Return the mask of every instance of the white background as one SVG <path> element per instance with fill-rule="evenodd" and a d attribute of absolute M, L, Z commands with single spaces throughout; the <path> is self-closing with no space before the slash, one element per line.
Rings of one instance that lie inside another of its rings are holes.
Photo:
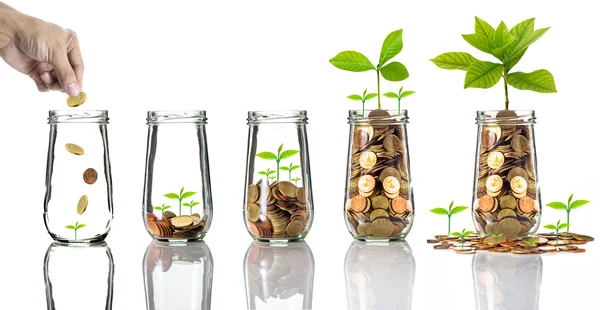
<path fill-rule="evenodd" d="M 342 213 L 348 133 L 347 110 L 360 108 L 345 96 L 376 87 L 374 73 L 349 73 L 334 68 L 327 61 L 342 50 L 355 49 L 376 60 L 384 37 L 394 29 L 404 28 L 404 49 L 396 59 L 408 67 L 411 77 L 401 84 L 418 92 L 403 102 L 412 120 L 408 127 L 417 219 L 408 238 L 417 266 L 412 309 L 475 309 L 470 257 L 433 251 L 424 239 L 445 231 L 445 218 L 427 212 L 434 207 L 445 207 L 452 200 L 465 205 L 471 200 L 476 137 L 475 110 L 503 108 L 503 91 L 500 85 L 488 90 L 462 90 L 464 72 L 440 70 L 427 60 L 447 51 L 468 51 L 481 59 L 492 60 L 467 44 L 459 35 L 472 32 L 475 14 L 496 26 L 503 18 L 509 27 L 527 18 L 537 17 L 536 28 L 553 26 L 531 49 L 514 69 L 527 72 L 542 68 L 554 73 L 558 94 L 540 94 L 510 89 L 512 109 L 535 109 L 538 120 L 536 134 L 543 203 L 565 199 L 574 191 L 576 199 L 590 199 L 592 203 L 572 213 L 573 231 L 599 236 L 597 141 L 597 49 L 595 11 L 591 1 L 502 1 L 202 1 L 16 1 L 9 3 L 22 11 L 75 30 L 79 36 L 86 66 L 84 87 L 89 99 L 82 109 L 109 109 L 109 136 L 114 186 L 115 221 L 107 241 L 113 252 L 116 266 L 114 309 L 145 309 L 141 264 L 149 239 L 141 218 L 146 138 L 145 111 L 156 109 L 207 109 L 207 127 L 214 199 L 214 222 L 206 240 L 214 256 L 213 309 L 245 309 L 242 259 L 251 240 L 241 220 L 247 137 L 247 110 L 278 109 L 308 109 L 308 128 L 316 220 L 307 239 L 316 261 L 313 309 L 344 309 L 346 300 L 343 259 L 352 240 L 344 225 Z M 51 240 L 45 230 L 42 214 L 48 133 L 47 109 L 66 109 L 64 93 L 38 93 L 33 81 L 0 64 L 0 97 L 3 115 L 0 123 L 1 159 L 0 163 L 4 244 L 0 256 L 3 309 L 44 309 L 43 256 Z M 585 255 L 545 256 L 539 309 L 591 309 L 595 299 L 595 283 L 585 285 L 598 276 L 598 243 L 591 243 Z M 545 207 L 542 224 L 564 219 L 565 214 Z M 453 228 L 473 227 L 469 212 L 454 217 Z M 400 84 L 385 82 L 382 91 L 396 91 Z M 388 98 L 386 108 L 395 108 Z"/>

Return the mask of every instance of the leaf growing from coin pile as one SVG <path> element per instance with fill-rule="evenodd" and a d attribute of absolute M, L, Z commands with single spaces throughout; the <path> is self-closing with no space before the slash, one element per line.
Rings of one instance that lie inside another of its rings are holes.
<path fill-rule="evenodd" d="M 153 208 L 156 210 L 162 211 L 161 212 L 161 214 L 164 214 L 164 210 L 165 211 L 171 208 L 171 206 L 165 206 L 164 202 L 161 207 L 157 206 Z"/>
<path fill-rule="evenodd" d="M 401 104 L 400 106 L 401 100 L 401 99 L 409 96 L 415 93 L 415 91 L 409 91 L 411 90 L 403 91 L 403 87 L 401 87 L 398 92 L 399 93 L 392 92 L 388 92 L 382 95 L 389 98 L 397 99 L 398 103 L 398 115 L 400 114 L 401 108 Z"/>
<path fill-rule="evenodd" d="M 380 84 L 380 76 L 389 81 L 402 81 L 409 77 L 408 71 L 402 63 L 398 62 L 388 62 L 393 58 L 400 53 L 403 47 L 403 43 L 402 39 L 403 29 L 391 32 L 384 40 L 380 55 L 379 60 L 376 66 L 364 55 L 355 51 L 345 51 L 338 54 L 329 61 L 331 64 L 340 69 L 353 72 L 363 72 L 373 70 L 377 72 L 377 85 L 378 109 L 381 109 Z M 348 98 L 355 100 L 361 100 L 365 97 L 364 93 L 361 99 Z M 356 98 L 361 97 L 357 95 L 352 95 Z M 363 114 L 364 116 L 364 107 Z"/>
<path fill-rule="evenodd" d="M 557 210 L 565 210 L 567 213 L 567 224 L 569 224 L 569 226 L 567 226 L 567 232 L 570 232 L 570 212 L 575 209 L 579 208 L 586 204 L 590 202 L 589 200 L 578 200 L 572 201 L 573 195 L 572 193 L 568 199 L 567 205 L 561 202 L 552 202 L 548 204 L 547 205 L 547 206 Z"/>
<path fill-rule="evenodd" d="M 190 208 L 190 217 L 193 213 L 192 210 L 194 206 L 196 206 L 200 204 L 199 202 L 194 202 L 192 199 L 190 203 L 182 203 L 184 204 L 182 205 Z"/>
<path fill-rule="evenodd" d="M 498 241 L 500 237 L 504 236 L 503 235 L 502 233 L 498 233 L 496 234 L 492 234 L 491 237 L 494 237 L 496 241 Z"/>
<path fill-rule="evenodd" d="M 75 225 L 68 225 L 64 227 L 71 230 L 74 230 L 74 240 L 77 240 L 77 231 L 82 228 L 86 226 L 86 224 L 80 224 L 77 222 L 76 221 Z"/>
<path fill-rule="evenodd" d="M 448 209 L 440 208 L 435 208 L 430 210 L 430 212 L 440 215 L 446 215 L 448 218 L 448 235 L 450 235 L 451 227 L 451 219 L 452 215 L 457 214 L 469 208 L 465 206 L 459 206 L 453 207 L 454 203 L 454 201 L 452 201 L 449 206 Z"/>
<path fill-rule="evenodd" d="M 367 94 L 367 89 L 365 89 L 362 96 L 354 94 L 353 95 L 349 95 L 347 98 L 352 99 L 350 100 L 361 101 L 362 103 L 362 114 L 364 117 L 365 113 L 365 102 L 374 98 L 379 94 L 375 93 L 371 93 Z"/>
<path fill-rule="evenodd" d="M 570 226 L 570 224 L 568 223 L 562 223 L 561 225 L 560 220 L 559 220 L 556 225 L 550 224 L 544 226 L 544 228 L 552 230 L 554 230 L 556 235 L 556 244 L 558 244 L 559 238 L 559 230 L 561 230 Z"/>
<path fill-rule="evenodd" d="M 454 232 L 453 231 L 452 236 L 459 237 L 461 240 L 461 248 L 464 248 L 464 239 L 465 237 L 470 235 L 474 233 L 473 231 L 466 231 L 466 228 L 463 228 L 462 232 Z"/>
<path fill-rule="evenodd" d="M 292 178 L 291 180 L 291 182 L 292 180 L 297 187 L 297 182 L 301 180 L 301 178 L 299 177 L 294 177 L 296 178 Z"/>
<path fill-rule="evenodd" d="M 528 19 L 516 25 L 509 31 L 504 21 L 495 29 L 482 19 L 475 17 L 475 33 L 462 36 L 472 46 L 496 58 L 500 63 L 484 61 L 479 60 L 467 53 L 461 52 L 448 52 L 440 55 L 430 60 L 440 68 L 451 70 L 461 70 L 466 71 L 464 88 L 491 88 L 503 77 L 505 97 L 505 109 L 509 110 L 508 85 L 521 90 L 529 90 L 541 93 L 553 93 L 557 91 L 552 73 L 544 69 L 537 70 L 529 73 L 519 72 L 508 73 L 519 62 L 531 44 L 538 40 L 550 27 L 534 30 L 534 18 Z"/>
<path fill-rule="evenodd" d="M 299 169 L 302 166 L 298 165 L 294 165 L 291 162 L 289 166 L 284 166 L 279 169 L 281 170 L 290 172 L 289 173 L 289 177 L 288 179 L 290 182 L 293 181 L 292 176 L 291 178 L 292 171 Z"/>
<path fill-rule="evenodd" d="M 276 178 L 277 182 L 279 182 L 279 178 L 280 162 L 282 159 L 287 159 L 299 153 L 299 150 L 286 150 L 282 152 L 283 144 L 283 142 L 279 147 L 277 153 L 277 155 L 273 153 L 269 152 L 262 152 L 255 155 L 258 157 L 268 160 L 275 160 L 277 166 L 276 170 L 277 174 Z"/>
<path fill-rule="evenodd" d="M 266 171 L 262 171 L 258 172 L 258 174 L 269 177 L 273 174 L 277 172 L 274 170 L 270 170 L 270 169 L 269 167 Z"/>
<path fill-rule="evenodd" d="M 182 187 L 180 191 L 179 195 L 175 193 L 168 193 L 163 196 L 170 199 L 178 200 L 179 204 L 179 216 L 181 216 L 182 202 L 183 199 L 189 198 L 197 193 L 195 192 L 184 192 L 184 187 Z"/>

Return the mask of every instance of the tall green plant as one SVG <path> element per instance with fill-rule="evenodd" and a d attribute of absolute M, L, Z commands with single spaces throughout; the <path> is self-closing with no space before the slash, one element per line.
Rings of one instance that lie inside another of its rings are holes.
<path fill-rule="evenodd" d="M 190 209 L 190 215 L 194 214 L 193 213 L 192 210 L 194 206 L 196 206 L 200 204 L 199 202 L 195 202 L 192 200 L 188 203 L 183 203 L 183 206 L 189 207 Z"/>
<path fill-rule="evenodd" d="M 293 171 L 298 169 L 302 166 L 298 165 L 293 165 L 291 162 L 289 166 L 284 166 L 280 168 L 280 170 L 287 171 L 288 171 L 289 175 L 289 180 L 290 182 L 293 181 L 291 175 Z"/>
<path fill-rule="evenodd" d="M 196 194 L 196 192 L 184 192 L 184 187 L 182 187 L 179 194 L 173 193 L 168 193 L 163 196 L 170 199 L 178 200 L 179 204 L 179 216 L 181 216 L 182 210 L 182 200 L 190 197 Z"/>
<path fill-rule="evenodd" d="M 430 210 L 432 213 L 440 215 L 446 215 L 448 218 L 448 233 L 446 234 L 450 235 L 451 227 L 451 219 L 452 215 L 457 214 L 469 208 L 465 206 L 459 206 L 453 207 L 454 203 L 454 201 L 452 201 L 449 206 L 448 209 L 440 208 L 435 208 Z"/>
<path fill-rule="evenodd" d="M 388 92 L 382 95 L 389 98 L 396 99 L 397 99 L 398 105 L 398 114 L 400 114 L 401 108 L 401 99 L 402 99 L 411 95 L 415 93 L 415 91 L 407 90 L 408 91 L 403 91 L 403 86 L 399 89 L 398 93 L 392 92 Z"/>
<path fill-rule="evenodd" d="M 256 156 L 266 160 L 272 160 L 276 161 L 276 172 L 277 170 L 276 179 L 278 183 L 279 181 L 280 161 L 284 159 L 287 159 L 299 153 L 299 150 L 286 150 L 282 152 L 283 144 L 283 142 L 279 147 L 277 151 L 277 155 L 273 153 L 269 152 L 263 152 L 256 154 Z"/>
<path fill-rule="evenodd" d="M 573 195 L 573 194 L 569 196 L 567 204 L 565 204 L 561 202 L 552 202 L 547 204 L 547 206 L 557 210 L 565 210 L 567 214 L 567 222 L 568 226 L 566 226 L 567 230 L 567 232 L 570 232 L 570 214 L 572 210 L 577 209 L 585 205 L 591 201 L 587 200 L 578 200 L 572 201 Z"/>
<path fill-rule="evenodd" d="M 362 96 L 356 94 L 350 95 L 346 98 L 352 99 L 350 100 L 361 101 L 362 103 L 362 112 L 363 118 L 365 115 L 365 102 L 374 98 L 379 94 L 375 93 L 371 93 L 367 94 L 367 89 L 365 89 Z"/>

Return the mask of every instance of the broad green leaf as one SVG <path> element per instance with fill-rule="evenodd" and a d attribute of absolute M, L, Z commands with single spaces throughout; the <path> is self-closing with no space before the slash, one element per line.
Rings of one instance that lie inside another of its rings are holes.
<path fill-rule="evenodd" d="M 67 225 L 66 227 L 65 225 L 65 228 L 73 230 L 75 229 L 75 226 L 71 225 Z"/>
<path fill-rule="evenodd" d="M 171 208 L 171 206 L 166 206 L 161 209 L 164 211 Z"/>
<path fill-rule="evenodd" d="M 487 53 L 491 54 L 494 48 L 493 42 L 484 35 L 483 34 L 479 34 L 475 33 L 477 34 L 470 34 L 462 35 L 465 40 L 471 45 L 476 48 L 486 53 Z"/>
<path fill-rule="evenodd" d="M 551 230 L 556 230 L 557 228 L 556 226 L 552 224 L 547 224 L 549 225 L 545 225 L 544 228 Z"/>
<path fill-rule="evenodd" d="M 362 72 L 376 69 L 366 56 L 358 52 L 354 51 L 345 51 L 340 53 L 333 58 L 329 60 L 331 64 L 340 69 L 355 72 Z"/>
<path fill-rule="evenodd" d="M 388 98 L 397 99 L 399 95 L 394 92 L 387 92 L 382 95 Z"/>
<path fill-rule="evenodd" d="M 184 203 L 181 205 L 188 207 L 191 205 L 188 203 Z"/>
<path fill-rule="evenodd" d="M 84 224 L 80 224 L 76 226 L 76 229 L 80 229 L 88 225 Z"/>
<path fill-rule="evenodd" d="M 181 197 L 181 199 L 185 199 L 190 197 L 196 194 L 198 192 L 185 192 Z"/>
<path fill-rule="evenodd" d="M 570 226 L 570 224 L 568 223 L 562 223 L 564 224 L 560 224 L 558 228 L 560 230 L 564 229 Z"/>
<path fill-rule="evenodd" d="M 279 168 L 281 169 L 279 170 L 287 171 L 291 170 L 288 168 L 290 167 L 284 166 Z"/>
<path fill-rule="evenodd" d="M 482 19 L 475 17 L 475 31 L 477 34 L 481 34 L 488 38 L 489 40 L 493 40 L 495 35 L 495 31 L 493 27 L 488 23 Z"/>
<path fill-rule="evenodd" d="M 163 210 L 163 208 L 158 206 L 153 208 L 156 210 Z"/>
<path fill-rule="evenodd" d="M 377 97 L 377 93 L 370 93 L 365 96 L 365 101 L 370 100 L 376 97 Z"/>
<path fill-rule="evenodd" d="M 516 39 L 515 38 L 512 34 L 508 34 L 508 39 L 507 43 L 503 46 L 498 47 L 493 49 L 492 53 L 496 58 L 504 62 L 505 61 L 505 57 L 506 51 L 512 47 Z"/>
<path fill-rule="evenodd" d="M 286 159 L 291 157 L 299 153 L 299 150 L 287 150 L 280 154 L 280 159 Z"/>
<path fill-rule="evenodd" d="M 378 67 L 382 66 L 388 61 L 392 58 L 396 56 L 402 50 L 403 44 L 402 38 L 403 30 L 401 29 L 392 32 L 388 35 L 384 41 L 380 55 Z"/>
<path fill-rule="evenodd" d="M 167 193 L 169 194 L 165 194 L 164 197 L 171 199 L 179 199 L 179 195 L 178 195 L 174 193 Z"/>
<path fill-rule="evenodd" d="M 465 206 L 457 206 L 455 207 L 454 207 L 450 213 L 452 215 L 459 213 L 469 208 Z"/>
<path fill-rule="evenodd" d="M 510 33 L 516 37 L 518 39 L 522 38 L 525 34 L 532 32 L 534 29 L 534 24 L 535 18 L 530 18 L 514 26 L 510 31 Z"/>
<path fill-rule="evenodd" d="M 300 169 L 298 168 L 302 167 L 299 165 L 295 165 L 291 167 L 292 172 L 294 170 Z"/>
<path fill-rule="evenodd" d="M 468 231 L 464 232 L 464 235 L 467 236 L 474 234 L 474 231 Z"/>
<path fill-rule="evenodd" d="M 507 49 L 505 57 L 506 61 L 510 60 L 526 49 L 537 40 L 551 28 L 547 27 L 545 28 L 538 29 L 531 32 L 527 33 L 521 38 L 516 40 L 516 45 L 512 48 Z"/>
<path fill-rule="evenodd" d="M 417 92 L 413 91 L 408 90 L 408 91 L 403 92 L 400 97 L 400 98 L 404 98 L 409 96 Z"/>
<path fill-rule="evenodd" d="M 573 193 L 569 196 L 567 205 L 570 205 L 573 197 L 574 193 Z"/>
<path fill-rule="evenodd" d="M 447 52 L 449 53 L 444 53 L 432 59 L 430 59 L 434 64 L 440 68 L 451 70 L 460 70 L 467 71 L 472 63 L 478 61 L 478 60 L 468 53 L 464 52 Z"/>
<path fill-rule="evenodd" d="M 508 29 L 506 25 L 502 20 L 501 22 L 495 31 L 494 38 L 495 42 L 495 46 L 498 48 L 506 46 L 509 42 L 509 33 Z"/>
<path fill-rule="evenodd" d="M 440 215 L 448 215 L 448 210 L 447 210 L 443 208 L 433 208 L 435 209 L 431 209 L 430 212 Z"/>
<path fill-rule="evenodd" d="M 552 93 L 557 92 L 553 76 L 549 71 L 542 69 L 528 73 L 518 72 L 510 73 L 506 76 L 507 82 L 510 85 L 518 89 L 523 90 L 529 90 L 541 93 Z"/>
<path fill-rule="evenodd" d="M 280 154 L 283 147 L 283 142 L 278 148 L 278 156 Z"/>
<path fill-rule="evenodd" d="M 561 202 L 552 202 L 545 205 L 547 206 L 557 210 L 566 210 L 568 206 Z"/>
<path fill-rule="evenodd" d="M 571 205 L 571 210 L 576 209 L 590 202 L 591 201 L 585 200 L 575 200 Z"/>
<path fill-rule="evenodd" d="M 256 156 L 262 158 L 262 159 L 271 160 L 277 160 L 277 156 L 274 154 L 270 152 L 263 152 L 256 154 Z"/>
<path fill-rule="evenodd" d="M 524 49 L 523 51 L 516 55 L 506 62 L 507 70 L 507 72 L 511 72 L 510 71 L 521 59 L 527 50 L 528 49 Z"/>
<path fill-rule="evenodd" d="M 199 205 L 201 203 L 197 202 L 195 202 L 191 205 L 193 206 L 191 207 Z"/>
<path fill-rule="evenodd" d="M 494 63 L 490 62 L 480 61 L 475 61 L 469 68 L 467 72 L 465 77 L 464 88 L 489 88 L 495 85 L 500 79 L 503 73 L 503 68 L 501 64 Z"/>
<path fill-rule="evenodd" d="M 410 76 L 407 69 L 404 65 L 399 62 L 391 62 L 380 69 L 382 77 L 389 81 L 400 81 L 404 80 Z"/>
<path fill-rule="evenodd" d="M 460 237 L 463 235 L 459 232 L 454 232 L 450 234 L 453 236 Z"/>
<path fill-rule="evenodd" d="M 263 175 L 267 175 L 267 173 L 263 171 L 259 171 L 261 172 L 258 172 L 258 174 Z"/>
<path fill-rule="evenodd" d="M 362 101 L 362 97 L 358 95 L 354 94 L 352 95 L 348 95 L 350 96 L 346 97 L 352 100 Z"/>
<path fill-rule="evenodd" d="M 269 175 L 273 174 L 277 171 L 273 170 L 271 171 L 269 171 L 268 174 Z"/>

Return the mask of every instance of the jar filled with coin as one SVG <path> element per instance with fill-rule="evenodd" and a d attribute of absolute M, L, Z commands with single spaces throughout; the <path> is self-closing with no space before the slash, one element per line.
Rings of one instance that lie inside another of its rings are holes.
<path fill-rule="evenodd" d="M 349 118 L 350 130 L 345 202 L 345 219 L 348 230 L 355 239 L 366 241 L 378 241 L 403 240 L 407 235 L 412 227 L 414 216 L 414 209 L 406 128 L 408 117 L 406 111 L 379 110 L 367 111 L 363 115 L 362 111 L 349 111 Z"/>
<path fill-rule="evenodd" d="M 107 111 L 53 111 L 49 111 L 50 136 L 46 177 L 46 193 L 44 205 L 44 219 L 47 230 L 55 241 L 67 243 L 93 243 L 100 242 L 105 239 L 110 230 L 113 214 L 111 169 L 108 148 L 107 124 L 109 120 Z"/>
<path fill-rule="evenodd" d="M 473 202 L 473 218 L 476 230 L 480 236 L 489 236 L 493 234 L 501 234 L 506 237 L 513 236 L 531 236 L 536 232 L 540 224 L 541 204 L 535 147 L 534 130 L 535 119 L 534 111 L 478 111 L 477 115 L 478 133 Z"/>
<path fill-rule="evenodd" d="M 206 116 L 205 111 L 149 111 L 147 120 L 148 128 L 148 136 L 143 206 L 143 219 L 148 233 L 156 240 L 170 242 L 184 242 L 203 239 L 209 228 L 212 218 L 212 203 L 207 145 L 205 128 L 206 122 Z"/>
<path fill-rule="evenodd" d="M 250 111 L 248 115 L 249 137 L 243 214 L 246 227 L 251 236 L 257 240 L 277 243 L 304 239 L 311 227 L 313 210 L 309 159 L 306 129 L 307 120 L 306 111 L 284 111 L 268 112 Z"/>

